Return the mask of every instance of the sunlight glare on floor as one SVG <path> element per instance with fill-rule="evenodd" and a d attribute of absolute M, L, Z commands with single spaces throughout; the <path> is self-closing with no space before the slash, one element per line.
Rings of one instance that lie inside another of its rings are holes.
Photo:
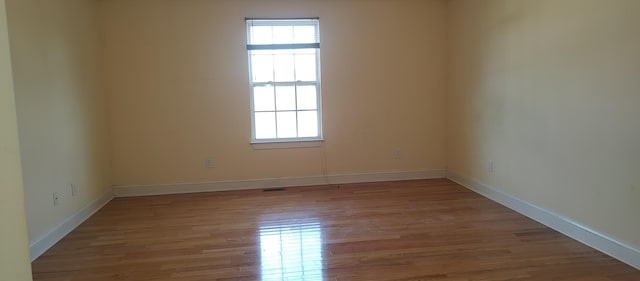
<path fill-rule="evenodd" d="M 291 220 L 271 222 L 267 223 L 260 227 L 259 233 L 260 237 L 261 263 L 261 280 L 265 281 L 288 280 L 323 281 L 322 262 L 322 239 L 320 221 L 317 219 L 306 219 L 304 220 Z"/>

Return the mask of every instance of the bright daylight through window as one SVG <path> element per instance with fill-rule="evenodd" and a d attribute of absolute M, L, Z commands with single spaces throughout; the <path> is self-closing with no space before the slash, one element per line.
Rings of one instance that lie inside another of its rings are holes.
<path fill-rule="evenodd" d="M 319 19 L 247 19 L 247 34 L 251 92 L 252 142 L 319 140 L 322 136 L 321 120 L 320 79 L 319 56 L 320 49 L 319 34 Z"/>

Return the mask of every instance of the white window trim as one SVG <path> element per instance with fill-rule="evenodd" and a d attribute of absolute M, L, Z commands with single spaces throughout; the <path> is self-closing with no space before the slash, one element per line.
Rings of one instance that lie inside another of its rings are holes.
<path fill-rule="evenodd" d="M 252 78 L 253 76 L 251 58 L 249 49 L 247 52 L 248 57 L 250 90 L 250 103 L 251 125 L 251 143 L 254 149 L 267 149 L 290 148 L 316 147 L 321 145 L 323 138 L 323 128 L 321 86 L 320 48 L 318 46 L 316 54 L 316 81 L 312 84 L 316 86 L 317 121 L 318 137 L 280 138 L 257 139 L 255 135 L 256 134 L 255 121 L 254 95 L 253 91 L 255 85 L 266 84 L 270 84 L 275 85 L 288 82 L 262 82 L 254 83 Z M 318 28 L 317 32 L 319 32 L 319 23 L 318 18 L 304 18 L 302 19 L 261 19 L 270 21 L 270 25 L 296 25 L 294 20 L 303 20 L 299 25 L 309 25 L 309 23 L 303 21 L 315 21 Z M 250 35 L 249 29 L 249 25 L 254 23 L 250 23 L 251 19 L 247 18 L 246 21 L 247 43 Z M 297 81 L 291 82 L 294 85 L 309 83 L 308 81 Z"/>
<path fill-rule="evenodd" d="M 260 150 L 280 149 L 301 148 L 308 148 L 319 147 L 323 145 L 324 139 L 315 139 L 303 140 L 298 139 L 294 140 L 288 140 L 284 141 L 280 140 L 276 141 L 260 142 L 251 142 L 253 149 Z"/>

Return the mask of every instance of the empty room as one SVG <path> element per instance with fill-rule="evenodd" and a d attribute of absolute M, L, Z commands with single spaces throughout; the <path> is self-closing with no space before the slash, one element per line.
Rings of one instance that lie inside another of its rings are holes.
<path fill-rule="evenodd" d="M 640 281 L 640 0 L 0 0 L 0 281 L 205 280 L 401 280 Z"/>

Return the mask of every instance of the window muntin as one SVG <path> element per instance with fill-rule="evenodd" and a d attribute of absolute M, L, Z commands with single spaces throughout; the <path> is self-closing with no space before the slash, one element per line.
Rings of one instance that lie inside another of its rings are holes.
<path fill-rule="evenodd" d="M 252 142 L 318 140 L 322 138 L 321 115 L 319 49 L 319 21 L 315 19 L 272 20 L 264 19 L 247 19 L 247 30 L 251 93 L 252 135 Z"/>

